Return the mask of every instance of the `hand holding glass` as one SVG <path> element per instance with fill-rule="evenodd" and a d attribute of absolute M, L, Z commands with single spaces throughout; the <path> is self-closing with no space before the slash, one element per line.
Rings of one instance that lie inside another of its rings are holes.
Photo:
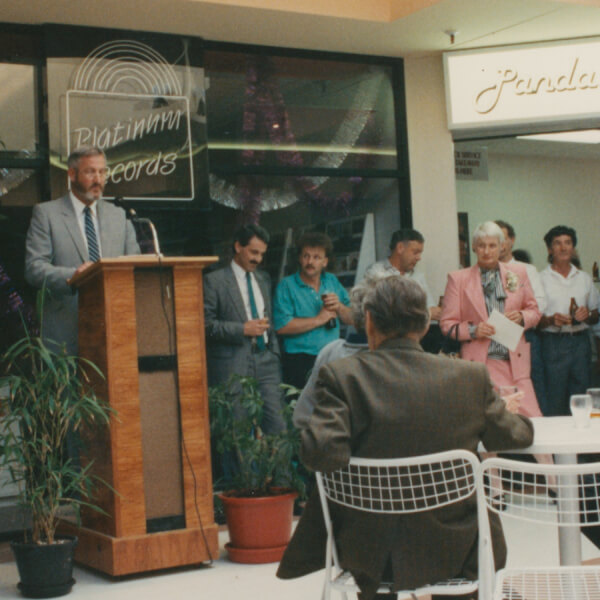
<path fill-rule="evenodd" d="M 498 388 L 498 392 L 501 398 L 505 401 L 506 407 L 508 411 L 513 413 L 517 413 L 519 409 L 521 401 L 524 396 L 524 392 L 520 391 L 517 386 L 501 386 Z"/>
<path fill-rule="evenodd" d="M 574 422 L 576 428 L 586 428 L 590 426 L 590 418 L 592 410 L 592 397 L 588 394 L 579 394 L 575 395 L 572 395 L 570 399 L 570 407 Z"/>

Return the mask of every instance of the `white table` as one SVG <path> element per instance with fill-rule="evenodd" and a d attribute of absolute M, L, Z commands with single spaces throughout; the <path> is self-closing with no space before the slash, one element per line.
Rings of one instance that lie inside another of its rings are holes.
<path fill-rule="evenodd" d="M 537 417 L 531 419 L 534 426 L 534 437 L 533 444 L 527 448 L 508 451 L 512 453 L 541 454 L 554 454 L 555 464 L 577 464 L 577 454 L 586 453 L 600 453 L 600 418 L 592 418 L 590 427 L 576 429 L 572 417 L 564 417 Z M 581 538 L 580 529 L 575 527 L 559 527 L 559 548 L 561 565 L 581 565 Z M 560 485 L 558 502 L 570 504 L 576 508 L 579 501 L 576 489 L 572 489 L 573 493 L 568 495 L 561 491 Z M 576 478 L 572 478 L 573 488 L 577 485 Z"/>

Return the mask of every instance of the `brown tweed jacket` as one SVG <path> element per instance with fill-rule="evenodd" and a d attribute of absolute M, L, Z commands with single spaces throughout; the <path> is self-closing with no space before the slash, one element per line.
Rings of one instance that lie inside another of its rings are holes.
<path fill-rule="evenodd" d="M 302 431 L 302 460 L 310 469 L 328 472 L 344 466 L 351 456 L 378 458 L 406 457 L 459 448 L 475 451 L 481 440 L 489 451 L 525 447 L 533 443 L 532 423 L 525 417 L 508 413 L 502 400 L 494 393 L 487 370 L 482 364 L 424 353 L 417 343 L 407 339 L 386 340 L 376 351 L 364 352 L 321 367 L 317 387 L 317 404 L 307 428 Z M 342 566 L 352 572 L 366 599 L 372 598 L 385 568 L 391 564 L 395 589 L 411 588 L 454 576 L 477 577 L 477 523 L 475 497 L 465 501 L 427 513 L 407 516 L 369 514 L 332 504 L 332 517 Z M 310 499 L 276 574 L 282 578 L 298 577 L 324 567 L 325 531 L 318 497 L 315 493 Z M 491 519 L 497 569 L 505 562 L 506 550 L 499 519 Z"/>

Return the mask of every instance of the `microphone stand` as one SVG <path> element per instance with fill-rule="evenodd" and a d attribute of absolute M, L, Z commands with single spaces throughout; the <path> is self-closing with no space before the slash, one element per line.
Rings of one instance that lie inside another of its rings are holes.
<path fill-rule="evenodd" d="M 136 223 L 144 223 L 149 226 L 152 236 L 154 252 L 157 256 L 161 257 L 162 255 L 160 248 L 157 232 L 153 223 L 149 218 L 139 217 L 134 209 L 125 205 L 122 197 L 114 197 L 113 204 L 121 208 L 125 211 L 127 218 Z"/>

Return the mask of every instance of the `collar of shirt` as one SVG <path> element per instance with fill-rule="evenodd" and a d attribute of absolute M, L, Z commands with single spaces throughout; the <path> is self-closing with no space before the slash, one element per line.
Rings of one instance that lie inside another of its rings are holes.
<path fill-rule="evenodd" d="M 547 269 L 553 277 L 560 278 L 562 280 L 566 279 L 570 279 L 578 275 L 579 271 L 571 262 L 569 272 L 566 278 L 561 274 L 554 269 L 550 263 L 547 268 Z"/>
<path fill-rule="evenodd" d="M 391 262 L 389 258 L 387 258 L 386 261 L 385 267 L 387 270 L 391 270 L 396 273 L 401 274 L 401 275 L 411 277 L 414 273 L 414 269 L 410 271 L 406 271 L 405 273 L 401 273 Z"/>
<path fill-rule="evenodd" d="M 87 205 L 77 198 L 71 190 L 69 194 L 75 213 L 78 219 L 83 219 L 83 211 Z M 95 201 L 90 205 L 89 205 L 92 215 L 97 220 L 97 202 Z"/>
<path fill-rule="evenodd" d="M 297 285 L 301 287 L 309 288 L 318 293 L 318 290 L 315 290 L 312 286 L 308 284 L 303 281 L 300 275 L 300 271 L 296 271 L 294 274 L 294 278 Z M 324 280 L 326 276 L 327 271 L 322 271 L 320 275 L 319 282 L 319 291 L 323 285 Z"/>

